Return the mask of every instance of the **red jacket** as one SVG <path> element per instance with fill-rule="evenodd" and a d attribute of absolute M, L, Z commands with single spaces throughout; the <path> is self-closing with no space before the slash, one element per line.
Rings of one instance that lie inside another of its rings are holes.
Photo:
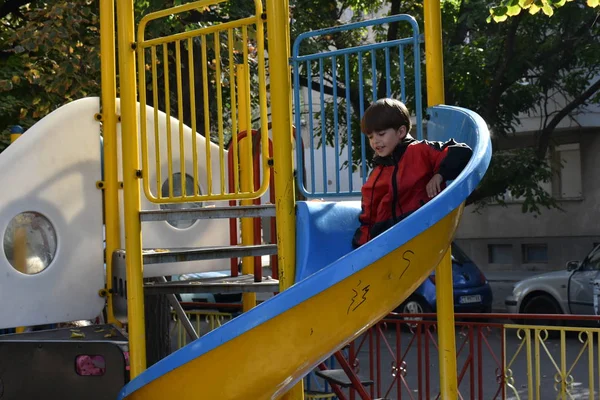
<path fill-rule="evenodd" d="M 457 143 L 453 140 L 444 143 L 440 142 L 418 141 L 412 138 L 405 138 L 396 148 L 391 155 L 384 157 L 375 157 L 374 162 L 375 166 L 368 179 L 362 187 L 362 211 L 359 217 L 361 225 L 357 230 L 353 239 L 353 246 L 357 248 L 403 219 L 426 203 L 430 200 L 426 191 L 426 185 L 436 173 L 440 174 L 444 181 L 455 179 L 467 164 L 471 156 L 472 152 L 468 145 Z"/>

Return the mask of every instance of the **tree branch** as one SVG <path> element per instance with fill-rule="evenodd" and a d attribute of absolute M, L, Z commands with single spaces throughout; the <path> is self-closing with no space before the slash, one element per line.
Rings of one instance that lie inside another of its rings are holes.
<path fill-rule="evenodd" d="M 486 106 L 482 113 L 482 117 L 489 123 L 492 122 L 503 92 L 505 91 L 507 86 L 505 80 L 505 75 L 509 65 L 513 62 L 517 29 L 520 22 L 520 16 L 516 16 L 510 23 L 504 44 L 504 49 L 503 53 L 500 57 L 501 62 L 495 73 L 493 81 L 490 85 L 491 89 Z"/>
<path fill-rule="evenodd" d="M 543 129 L 540 135 L 536 155 L 540 159 L 544 158 L 553 132 L 556 127 L 562 120 L 565 117 L 577 108 L 583 104 L 600 89 L 600 79 L 599 79 L 586 90 L 574 99 L 555 115 L 552 119 Z"/>
<path fill-rule="evenodd" d="M 391 41 L 396 39 L 398 35 L 398 22 L 394 22 L 389 25 L 386 40 Z M 379 82 L 377 89 L 377 98 L 382 98 L 386 92 L 387 82 L 382 76 Z M 391 5 L 389 15 L 395 15 L 400 13 L 400 0 L 391 0 Z"/>
<path fill-rule="evenodd" d="M 3 3 L 0 7 L 0 19 L 1 19 L 12 13 L 16 11 L 21 7 L 31 2 L 31 0 L 8 0 Z"/>

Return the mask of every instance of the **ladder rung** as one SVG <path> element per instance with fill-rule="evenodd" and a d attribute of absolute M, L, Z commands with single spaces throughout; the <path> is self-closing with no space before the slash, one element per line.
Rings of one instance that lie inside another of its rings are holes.
<path fill-rule="evenodd" d="M 263 205 L 233 206 L 227 207 L 208 207 L 198 208 L 176 209 L 146 210 L 140 212 L 140 220 L 143 222 L 162 221 L 168 220 L 173 221 L 208 219 L 241 218 L 266 217 L 275 217 L 275 206 L 271 204 L 265 204 Z"/>
<path fill-rule="evenodd" d="M 331 369 L 329 370 L 319 370 L 315 371 L 315 374 L 328 381 L 336 384 L 342 387 L 349 387 L 353 386 L 352 382 L 343 369 Z M 368 386 L 373 384 L 373 380 L 359 376 L 358 378 L 363 386 Z"/>
<path fill-rule="evenodd" d="M 279 291 L 279 281 L 268 277 L 264 277 L 261 282 L 254 282 L 254 275 L 240 275 L 236 277 L 221 277 L 168 282 L 162 283 L 151 283 L 145 284 L 145 290 L 147 294 L 193 293 L 230 293 L 253 292 L 275 292 Z"/>
<path fill-rule="evenodd" d="M 207 260 L 245 257 L 269 255 L 277 254 L 277 244 L 264 244 L 262 245 L 247 245 L 225 246 L 218 246 L 191 248 L 153 249 L 145 249 L 143 252 L 143 261 L 144 265 L 153 264 L 181 262 Z M 122 252 L 125 257 L 124 250 L 117 250 L 117 252 Z"/>

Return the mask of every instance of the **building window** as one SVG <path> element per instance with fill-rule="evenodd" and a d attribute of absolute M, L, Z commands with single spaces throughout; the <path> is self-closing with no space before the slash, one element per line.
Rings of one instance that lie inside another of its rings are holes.
<path fill-rule="evenodd" d="M 495 264 L 513 264 L 512 245 L 508 244 L 488 244 L 488 262 Z"/>
<path fill-rule="evenodd" d="M 523 244 L 522 249 L 523 263 L 529 264 L 532 263 L 548 263 L 547 244 Z"/>
<path fill-rule="evenodd" d="M 557 197 L 563 199 L 577 199 L 582 197 L 582 187 L 581 158 L 580 147 L 579 143 L 573 143 L 557 146 L 555 149 L 555 165 L 557 172 L 557 181 L 554 187 L 554 192 Z"/>

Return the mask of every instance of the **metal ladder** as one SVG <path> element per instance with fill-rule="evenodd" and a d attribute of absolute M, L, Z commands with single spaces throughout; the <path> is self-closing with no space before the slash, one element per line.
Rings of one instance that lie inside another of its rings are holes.
<path fill-rule="evenodd" d="M 164 277 L 159 277 L 158 281 L 144 284 L 144 293 L 151 295 L 167 295 L 168 300 L 182 322 L 185 329 L 192 338 L 198 337 L 186 314 L 176 298 L 174 293 L 273 293 L 279 291 L 279 280 L 264 276 L 257 282 L 253 274 L 242 274 L 237 276 L 188 280 L 184 281 L 169 281 Z M 277 254 L 277 244 L 261 244 L 257 245 L 239 245 L 177 248 L 143 249 L 143 265 L 184 262 L 218 259 L 225 259 L 271 255 Z M 258 205 L 214 207 L 186 209 L 146 210 L 140 212 L 140 222 L 173 221 L 200 219 L 262 218 L 275 216 L 275 206 L 271 204 Z M 127 302 L 126 253 L 124 249 L 118 249 L 112 254 L 113 266 L 113 302 L 115 317 L 122 321 L 127 320 Z"/>

